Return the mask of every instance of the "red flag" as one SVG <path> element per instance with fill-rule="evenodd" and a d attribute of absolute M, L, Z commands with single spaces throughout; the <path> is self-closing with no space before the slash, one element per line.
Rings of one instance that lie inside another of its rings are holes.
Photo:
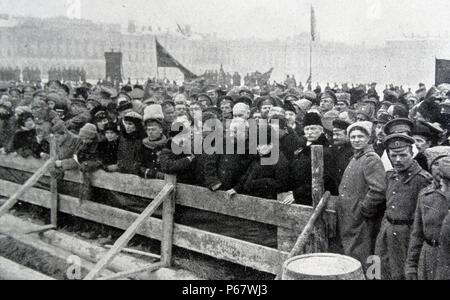
<path fill-rule="evenodd" d="M 450 60 L 438 59 L 436 59 L 436 75 L 435 82 L 436 86 L 441 84 L 444 83 L 450 83 Z"/>
<path fill-rule="evenodd" d="M 157 63 L 157 67 L 159 67 L 178 68 L 183 74 L 186 80 L 197 78 L 198 76 L 193 73 L 182 65 L 174 58 L 168 52 L 159 42 L 156 38 L 155 40 L 156 41 Z"/>

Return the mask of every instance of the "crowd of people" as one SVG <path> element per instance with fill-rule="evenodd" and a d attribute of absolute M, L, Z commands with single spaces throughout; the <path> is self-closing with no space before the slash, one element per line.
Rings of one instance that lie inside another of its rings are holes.
<path fill-rule="evenodd" d="M 63 81 L 80 82 L 85 82 L 87 78 L 87 74 L 85 69 L 80 67 L 76 68 L 71 67 L 67 68 L 66 67 L 62 68 L 58 68 L 52 67 L 48 70 L 48 79 L 51 80 L 55 80 L 65 82 Z"/>
<path fill-rule="evenodd" d="M 337 197 L 338 234 L 343 253 L 359 260 L 367 268 L 368 258 L 374 255 L 381 257 L 382 279 L 450 279 L 450 214 L 450 85 L 427 88 L 422 83 L 416 92 L 392 85 L 386 87 L 380 96 L 376 84 L 336 85 L 311 89 L 298 86 L 291 77 L 287 85 L 266 83 L 252 88 L 233 86 L 211 90 L 200 83 L 182 86 L 149 80 L 146 86 L 126 84 L 118 90 L 105 82 L 93 86 L 86 83 L 74 86 L 52 79 L 42 88 L 17 84 L 0 90 L 0 148 L 2 153 L 45 159 L 49 157 L 49 135 L 54 134 L 57 148 L 57 160 L 51 172 L 60 178 L 66 170 L 78 169 L 87 176 L 99 168 L 114 173 L 132 174 L 147 179 L 160 179 L 166 174 L 176 175 L 180 183 L 203 186 L 213 191 L 225 191 L 231 200 L 237 193 L 279 201 L 285 204 L 312 205 L 311 147 L 320 144 L 324 149 L 324 188 Z M 206 139 L 210 133 L 223 132 L 223 138 L 231 141 L 235 151 L 173 151 L 197 143 L 189 143 L 197 134 Z M 278 159 L 271 165 L 262 162 L 275 151 L 279 152 Z M 251 143 L 252 124 L 257 124 L 259 133 L 255 143 Z M 89 198 L 89 180 L 80 197 Z"/>
<path fill-rule="evenodd" d="M 32 82 L 36 83 L 41 82 L 41 73 L 39 69 L 39 68 L 34 67 L 30 67 L 26 66 L 22 70 L 18 67 L 12 68 L 14 67 L 0 67 L 0 81 L 12 81 L 17 82 L 21 81 L 26 82 Z"/>

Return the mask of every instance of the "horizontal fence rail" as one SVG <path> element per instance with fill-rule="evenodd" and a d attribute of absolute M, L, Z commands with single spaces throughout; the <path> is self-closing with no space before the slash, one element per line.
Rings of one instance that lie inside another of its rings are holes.
<path fill-rule="evenodd" d="M 297 205 L 284 205 L 276 201 L 241 195 L 237 195 L 231 202 L 223 192 L 212 192 L 205 188 L 181 184 L 177 184 L 175 195 L 177 205 L 183 206 L 258 222 L 278 227 L 279 239 L 285 236 L 290 237 L 291 241 L 287 242 L 279 241 L 284 246 L 276 249 L 201 230 L 183 225 L 175 224 L 173 236 L 173 244 L 179 247 L 216 258 L 249 267 L 266 273 L 277 274 L 281 265 L 285 260 L 296 239 L 308 222 L 314 211 L 312 207 Z M 94 222 L 125 230 L 136 220 L 139 214 L 89 201 L 80 202 L 77 198 L 64 195 L 59 195 L 59 211 Z M 108 173 L 100 170 L 92 174 L 92 185 L 98 188 L 150 199 L 154 199 L 163 188 L 165 184 L 164 180 L 146 180 L 137 176 L 114 173 Z M 0 168 L 7 168 L 29 173 L 33 173 L 43 166 L 43 162 L 35 159 L 28 159 L 6 155 L 0 155 Z M 51 193 L 45 190 L 34 188 L 22 196 L 19 200 L 35 205 L 51 209 Z M 161 220 L 149 217 L 137 234 L 153 239 L 162 240 Z M 4 180 L 0 180 L 0 196 L 10 197 L 21 185 Z M 81 178 L 79 172 L 75 171 L 66 172 L 64 180 L 74 183 L 81 183 Z M 328 209 L 323 218 L 331 223 L 335 221 L 335 212 Z"/>

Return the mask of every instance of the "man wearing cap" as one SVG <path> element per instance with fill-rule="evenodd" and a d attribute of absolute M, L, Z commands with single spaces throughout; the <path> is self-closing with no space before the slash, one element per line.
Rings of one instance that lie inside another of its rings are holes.
<path fill-rule="evenodd" d="M 382 278 L 398 280 L 405 279 L 405 265 L 410 238 L 411 228 L 413 224 L 417 201 L 420 191 L 429 185 L 432 181 L 432 177 L 428 172 L 424 171 L 414 159 L 413 152 L 414 139 L 407 135 L 403 134 L 392 134 L 387 136 L 385 142 L 389 157 L 395 170 L 387 172 L 386 179 L 387 184 L 386 197 L 386 209 L 382 223 L 380 232 L 377 238 L 376 249 L 375 253 L 381 258 Z"/>
<path fill-rule="evenodd" d="M 271 111 L 272 107 L 274 107 L 276 103 L 272 97 L 263 97 L 258 103 L 258 107 L 260 112 L 263 119 L 268 119 L 269 112 Z"/>
<path fill-rule="evenodd" d="M 373 145 L 373 147 L 376 153 L 381 157 L 385 151 L 384 140 L 386 136 L 384 129 L 385 125 L 390 121 L 390 115 L 386 113 L 381 113 L 383 114 L 379 114 L 377 119 L 375 122 L 375 137 L 376 139 Z"/>
<path fill-rule="evenodd" d="M 333 122 L 333 145 L 331 148 L 331 150 L 335 164 L 335 168 L 334 172 L 337 184 L 340 184 L 343 175 L 348 165 L 354 154 L 353 149 L 348 137 L 347 132 L 348 127 L 352 124 L 338 119 Z"/>
<path fill-rule="evenodd" d="M 437 258 L 439 250 L 439 237 L 444 218 L 448 213 L 450 203 L 442 189 L 441 183 L 442 175 L 442 171 L 445 171 L 450 165 L 450 147 L 436 147 L 436 149 L 429 149 L 427 153 L 429 157 L 430 167 L 433 178 L 433 183 L 429 186 L 421 191 L 418 198 L 418 203 L 415 215 L 405 270 L 406 279 L 417 280 L 432 280 L 436 279 L 438 263 Z"/>
<path fill-rule="evenodd" d="M 416 155 L 415 159 L 423 169 L 429 171 L 429 167 L 427 162 L 427 158 L 425 157 L 424 152 L 428 149 L 436 145 L 439 138 L 440 132 L 435 128 L 426 122 L 418 121 L 415 125 L 412 135 L 419 153 Z"/>
<path fill-rule="evenodd" d="M 79 130 L 87 123 L 91 121 L 91 115 L 89 110 L 87 109 L 85 100 L 82 98 L 74 98 L 70 100 L 71 102 L 70 111 L 70 115 L 65 123 L 68 130 L 78 134 Z"/>
<path fill-rule="evenodd" d="M 303 127 L 301 123 L 297 121 L 297 117 L 296 110 L 294 106 L 292 101 L 286 100 L 284 102 L 283 108 L 285 112 L 285 117 L 288 127 L 292 129 L 297 135 L 300 138 L 304 137 L 303 136 Z"/>
<path fill-rule="evenodd" d="M 231 120 L 233 117 L 233 109 L 234 103 L 233 99 L 229 96 L 225 96 L 218 99 L 218 106 L 221 110 L 222 114 L 221 118 L 222 122 L 226 121 L 227 120 Z"/>
<path fill-rule="evenodd" d="M 351 95 L 348 93 L 339 93 L 337 94 L 336 95 L 337 99 L 337 103 L 335 109 L 341 113 L 348 110 L 350 106 L 350 101 Z"/>
<path fill-rule="evenodd" d="M 337 102 L 337 98 L 335 94 L 330 90 L 331 91 L 327 91 L 321 94 L 319 98 L 320 100 L 320 107 L 322 114 L 323 115 L 328 112 L 334 110 L 334 108 Z"/>
<path fill-rule="evenodd" d="M 62 179 L 64 175 L 64 171 L 73 169 L 77 167 L 77 164 L 73 157 L 81 142 L 79 138 L 70 132 L 69 132 L 64 124 L 64 122 L 57 118 L 51 122 L 55 123 L 54 124 L 50 131 L 55 135 L 56 147 L 56 153 L 57 159 L 55 163 L 54 167 L 51 172 L 59 179 Z"/>

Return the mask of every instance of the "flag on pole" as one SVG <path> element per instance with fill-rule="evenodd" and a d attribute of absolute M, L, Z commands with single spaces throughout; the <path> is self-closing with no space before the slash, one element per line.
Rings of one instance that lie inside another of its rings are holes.
<path fill-rule="evenodd" d="M 182 65 L 161 45 L 157 39 L 155 39 L 156 45 L 157 63 L 157 67 L 178 68 L 183 74 L 185 78 L 185 80 L 190 80 L 199 77 Z"/>
<path fill-rule="evenodd" d="M 312 41 L 316 41 L 317 36 L 316 27 L 316 20 L 314 7 L 311 4 L 311 39 Z"/>
<path fill-rule="evenodd" d="M 438 59 L 436 57 L 436 70 L 435 85 L 437 86 L 443 83 L 450 83 L 450 60 Z"/>

